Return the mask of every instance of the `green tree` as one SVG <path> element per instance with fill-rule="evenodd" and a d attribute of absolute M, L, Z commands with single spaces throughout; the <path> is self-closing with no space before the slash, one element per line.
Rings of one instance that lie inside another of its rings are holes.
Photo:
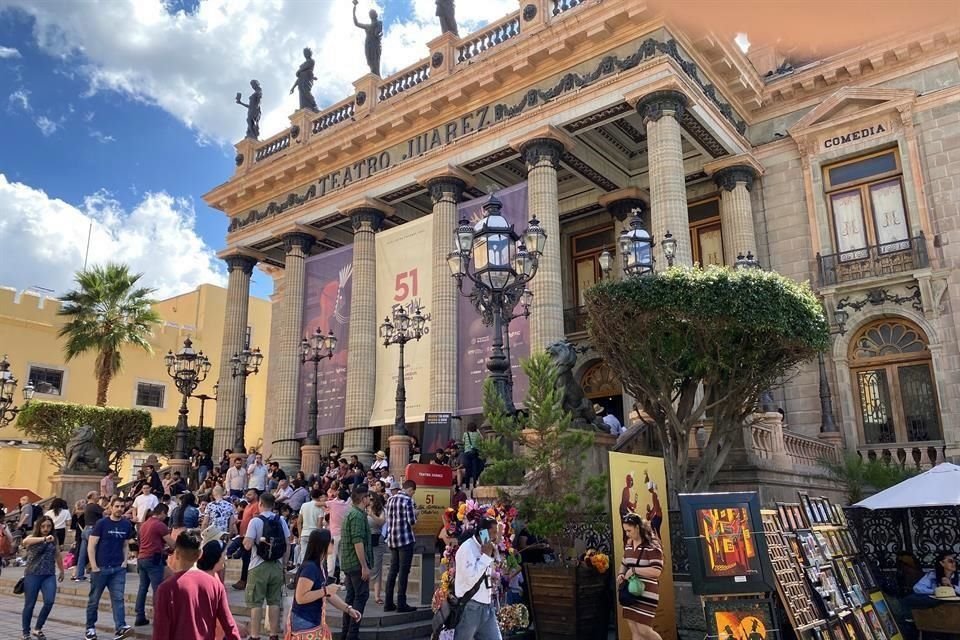
<path fill-rule="evenodd" d="M 548 353 L 539 352 L 520 363 L 529 380 L 529 388 L 525 403 L 528 416 L 516 419 L 507 413 L 502 397 L 497 393 L 491 380 L 485 381 L 483 406 L 486 422 L 491 425 L 497 437 L 484 439 L 480 445 L 481 454 L 488 462 L 481 477 L 485 484 L 523 485 L 515 491 L 507 491 L 532 533 L 551 540 L 558 548 L 572 547 L 572 540 L 565 539 L 564 530 L 572 515 L 582 516 L 588 521 L 605 512 L 607 476 L 586 477 L 584 470 L 586 454 L 593 445 L 593 436 L 589 432 L 572 428 L 572 416 L 563 410 L 561 392 L 556 388 L 557 372 Z M 514 446 L 523 447 L 523 455 L 514 455 Z"/>
<path fill-rule="evenodd" d="M 106 453 L 110 466 L 118 471 L 123 458 L 148 435 L 153 419 L 148 411 L 133 409 L 107 408 L 79 404 L 32 401 L 22 407 L 17 419 L 17 425 L 31 440 L 36 441 L 57 467 L 62 468 L 66 457 L 66 447 L 77 429 L 85 425 L 93 427 L 96 444 Z"/>
<path fill-rule="evenodd" d="M 819 464 L 829 472 L 831 476 L 845 487 L 849 504 L 855 504 L 865 498 L 867 493 L 875 493 L 893 486 L 917 474 L 917 470 L 877 459 L 872 460 L 866 459 L 855 453 L 849 453 L 839 461 L 821 460 Z"/>
<path fill-rule="evenodd" d="M 144 439 L 143 446 L 145 451 L 173 458 L 175 448 L 176 426 L 154 426 Z M 214 436 L 212 428 L 204 427 L 201 436 L 200 449 L 210 454 L 212 450 Z M 197 427 L 188 427 L 187 444 L 188 448 L 195 446 L 197 441 Z"/>
<path fill-rule="evenodd" d="M 798 366 L 826 348 L 829 335 L 821 304 L 806 284 L 801 284 L 776 273 L 757 269 L 699 268 L 676 267 L 653 275 L 602 282 L 586 292 L 589 332 L 594 346 L 650 418 L 663 446 L 666 469 L 672 496 L 685 491 L 706 491 L 739 436 L 744 419 L 752 412 L 761 393 L 782 384 Z M 693 463 L 688 455 L 691 434 L 702 416 L 709 411 L 715 423 L 700 457 Z"/>
<path fill-rule="evenodd" d="M 122 369 L 122 349 L 129 344 L 152 353 L 148 339 L 154 326 L 160 322 L 159 315 L 151 308 L 156 301 L 150 297 L 155 290 L 136 285 L 143 274 L 132 274 L 127 266 L 111 263 L 102 266 L 94 266 L 75 275 L 76 288 L 58 299 L 64 304 L 58 314 L 68 319 L 59 332 L 59 337 L 66 340 L 64 351 L 67 362 L 90 351 L 96 354 L 94 373 L 97 381 L 97 406 L 106 407 L 110 381 Z"/>

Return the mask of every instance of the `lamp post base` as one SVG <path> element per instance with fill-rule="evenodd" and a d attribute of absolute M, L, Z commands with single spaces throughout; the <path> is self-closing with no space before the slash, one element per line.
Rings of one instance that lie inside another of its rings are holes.
<path fill-rule="evenodd" d="M 389 456 L 389 470 L 390 474 L 396 481 L 401 482 L 405 473 L 405 469 L 410 459 L 411 437 L 404 435 L 393 435 L 388 438 L 390 451 Z"/>
<path fill-rule="evenodd" d="M 171 474 L 176 471 L 180 471 L 182 479 L 183 478 L 188 480 L 191 467 L 190 461 L 186 459 L 170 458 L 167 463 L 170 469 Z"/>
<path fill-rule="evenodd" d="M 321 462 L 324 456 L 324 448 L 319 445 L 301 445 L 301 463 L 300 468 L 308 479 L 313 475 L 320 473 Z"/>

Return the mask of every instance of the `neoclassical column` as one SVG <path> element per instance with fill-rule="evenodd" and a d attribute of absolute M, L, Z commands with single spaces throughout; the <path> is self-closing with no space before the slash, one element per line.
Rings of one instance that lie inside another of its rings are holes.
<path fill-rule="evenodd" d="M 538 219 L 547 236 L 543 255 L 540 259 L 538 272 L 530 284 L 534 295 L 530 319 L 531 351 L 542 349 L 554 342 L 564 338 L 560 232 L 557 172 L 561 157 L 567 144 L 565 137 L 552 127 L 541 130 L 543 135 L 537 135 L 521 142 L 519 148 L 528 170 L 528 217 Z"/>
<path fill-rule="evenodd" d="M 229 272 L 222 345 L 220 353 L 220 372 L 218 392 L 213 455 L 220 456 L 225 448 L 233 449 L 237 436 L 237 420 L 243 398 L 241 392 L 241 378 L 232 377 L 232 366 L 230 360 L 233 355 L 242 351 L 248 323 L 249 291 L 252 271 L 257 261 L 251 257 L 236 253 L 223 256 Z"/>
<path fill-rule="evenodd" d="M 284 288 L 284 268 L 261 263 L 258 267 L 273 279 L 273 291 L 269 298 L 271 305 L 270 328 L 268 355 L 262 368 L 266 370 L 259 375 L 266 375 L 266 389 L 273 389 L 278 379 L 278 364 L 281 347 L 281 325 Z M 268 392 L 265 399 L 264 418 L 263 445 L 261 451 L 267 460 L 273 455 L 273 441 L 277 439 L 275 426 L 278 413 L 278 404 L 276 395 Z"/>
<path fill-rule="evenodd" d="M 692 253 L 690 238 L 685 179 L 679 119 L 687 105 L 687 98 L 681 93 L 672 89 L 652 92 L 638 100 L 637 109 L 645 123 L 647 134 L 651 220 L 651 233 L 655 239 L 654 255 L 657 269 L 666 268 L 667 262 L 663 255 L 661 241 L 667 231 L 671 232 L 677 243 L 674 264 L 692 266 Z"/>
<path fill-rule="evenodd" d="M 373 434 L 370 423 L 375 398 L 377 333 L 376 304 L 376 268 L 375 233 L 381 228 L 385 211 L 373 205 L 374 200 L 359 206 L 346 208 L 345 213 L 350 216 L 354 233 L 352 265 L 353 269 L 345 411 L 345 423 L 342 454 L 346 457 L 356 454 L 366 465 L 372 460 Z"/>
<path fill-rule="evenodd" d="M 720 213 L 724 256 L 727 265 L 734 265 L 739 254 L 745 255 L 749 252 L 756 254 L 758 250 L 756 240 L 750 193 L 757 173 L 753 167 L 746 165 L 735 165 L 721 169 L 714 174 L 714 180 L 721 191 Z"/>
<path fill-rule="evenodd" d="M 467 187 L 472 181 L 468 173 L 453 167 L 446 167 L 439 171 L 425 176 L 418 176 L 418 181 L 427 186 L 433 202 L 432 263 L 433 290 L 429 309 L 431 314 L 431 334 L 429 411 L 455 414 L 457 410 L 457 327 L 459 294 L 447 263 L 447 254 L 453 250 L 453 232 L 458 225 L 457 208 Z"/>
<path fill-rule="evenodd" d="M 611 268 L 611 278 L 620 279 L 623 275 L 623 258 L 619 251 L 618 239 L 622 230 L 629 227 L 629 221 L 632 217 L 634 212 L 638 210 L 647 230 L 650 228 L 649 207 L 647 203 L 650 195 L 636 187 L 628 187 L 602 195 L 597 202 L 606 209 L 614 222 L 614 232 L 613 245 L 608 248 L 614 258 L 614 263 Z"/>
<path fill-rule="evenodd" d="M 278 356 L 276 384 L 272 386 L 271 393 L 277 397 L 277 412 L 275 420 L 272 453 L 273 460 L 279 462 L 282 468 L 289 470 L 299 469 L 300 460 L 300 443 L 295 438 L 297 430 L 297 405 L 300 368 L 300 342 L 303 336 L 303 310 L 305 278 L 305 261 L 315 241 L 313 235 L 297 231 L 282 235 L 285 253 L 284 278 L 284 295 L 281 303 L 280 352 Z"/>

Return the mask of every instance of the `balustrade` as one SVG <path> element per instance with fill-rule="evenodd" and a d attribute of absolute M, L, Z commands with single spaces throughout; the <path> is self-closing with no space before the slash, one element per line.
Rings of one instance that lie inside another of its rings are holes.
<path fill-rule="evenodd" d="M 553 0 L 553 15 L 556 16 L 562 13 L 585 3 L 586 0 Z"/>
<path fill-rule="evenodd" d="M 517 12 L 486 29 L 477 36 L 465 38 L 457 49 L 458 53 L 457 64 L 463 63 L 500 44 L 519 35 L 521 31 L 520 14 Z"/>
<path fill-rule="evenodd" d="M 428 80 L 430 76 L 430 65 L 429 61 L 420 61 L 414 66 L 399 72 L 388 78 L 386 82 L 380 86 L 378 91 L 379 101 L 383 102 Z"/>
<path fill-rule="evenodd" d="M 794 464 L 803 464 L 817 467 L 821 461 L 839 462 L 840 451 L 836 446 L 826 443 L 818 439 L 784 431 L 783 435 L 785 448 L 788 456 Z"/>
<path fill-rule="evenodd" d="M 255 157 L 255 162 L 259 162 L 284 150 L 290 146 L 291 139 L 290 130 L 281 133 L 267 141 L 256 150 Z"/>
<path fill-rule="evenodd" d="M 928 267 L 929 263 L 925 238 L 922 233 L 916 237 L 832 254 L 817 255 L 820 286 L 826 286 L 873 277 L 906 272 Z"/>
<path fill-rule="evenodd" d="M 339 123 L 352 119 L 355 113 L 356 105 L 355 99 L 352 95 L 350 98 L 327 109 L 317 118 L 312 121 L 312 133 L 317 134 Z"/>
<path fill-rule="evenodd" d="M 877 460 L 891 464 L 895 464 L 902 468 L 910 466 L 918 470 L 925 470 L 945 461 L 945 446 L 943 441 L 925 441 L 923 442 L 895 443 L 871 445 L 862 445 L 858 447 L 858 455 L 868 460 Z"/>

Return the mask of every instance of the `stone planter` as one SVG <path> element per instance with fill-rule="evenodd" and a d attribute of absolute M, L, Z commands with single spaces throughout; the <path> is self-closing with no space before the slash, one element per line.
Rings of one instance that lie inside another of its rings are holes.
<path fill-rule="evenodd" d="M 545 564 L 528 564 L 523 567 L 529 589 L 533 621 L 537 640 L 607 640 L 610 600 L 608 589 L 609 570 L 606 574 L 598 574 L 594 569 L 580 566 L 573 567 Z"/>

